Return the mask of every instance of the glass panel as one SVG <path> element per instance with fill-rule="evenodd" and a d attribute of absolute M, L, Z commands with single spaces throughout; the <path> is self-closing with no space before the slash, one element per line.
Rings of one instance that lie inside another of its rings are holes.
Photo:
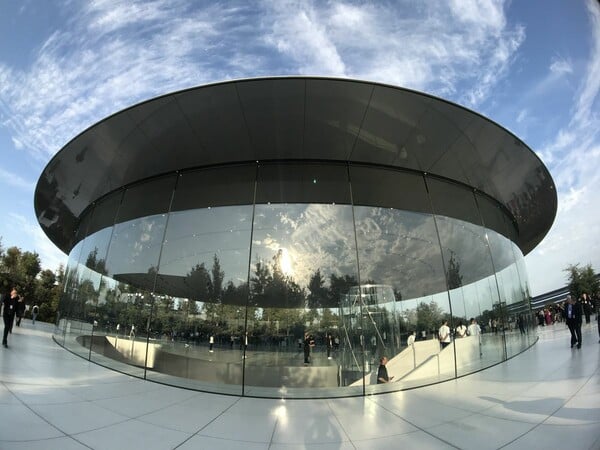
<path fill-rule="evenodd" d="M 81 250 L 83 246 L 83 241 L 81 241 L 71 250 L 65 271 L 64 282 L 64 286 L 58 307 L 57 316 L 57 323 L 58 329 L 55 334 L 55 338 L 60 345 L 65 345 L 67 333 L 70 337 L 71 326 L 70 321 L 75 309 L 76 300 L 78 289 L 79 272 L 80 268 L 78 262 L 81 255 Z"/>
<path fill-rule="evenodd" d="M 363 314 L 368 344 L 366 357 L 372 372 L 364 381 L 369 385 L 366 392 L 399 389 L 400 385 L 393 383 L 386 386 L 378 385 L 376 374 L 381 356 L 386 356 L 389 360 L 387 367 L 389 376 L 394 376 L 394 381 L 425 379 L 429 382 L 434 375 L 438 380 L 437 363 L 428 363 L 429 367 L 415 367 L 413 363 L 415 350 L 423 359 L 439 354 L 439 345 L 418 342 L 408 348 L 406 339 L 414 330 L 423 341 L 422 331 L 426 332 L 425 337 L 433 338 L 445 315 L 449 316 L 448 298 L 445 294 L 446 284 L 433 216 L 387 208 L 355 207 L 355 214 L 363 302 Z M 452 373 L 444 372 L 443 377 L 454 376 L 454 364 L 451 360 Z M 419 321 L 410 319 L 418 316 Z M 430 353 L 426 358 L 425 351 Z"/>
<path fill-rule="evenodd" d="M 174 177 L 156 180 L 135 186 L 124 193 L 107 254 L 105 266 L 106 278 L 102 287 L 106 295 L 117 312 L 106 318 L 105 332 L 115 337 L 106 338 L 106 350 L 102 350 L 103 355 L 107 357 L 104 361 L 113 368 L 135 376 L 143 377 L 148 354 L 147 347 L 150 315 L 154 299 L 153 292 L 161 247 L 166 224 L 167 214 L 163 213 L 130 220 L 125 219 L 138 216 L 144 211 L 140 204 L 144 203 L 146 209 L 153 211 L 168 211 Z"/>
<path fill-rule="evenodd" d="M 507 312 L 511 329 L 510 340 L 507 333 L 507 355 L 510 357 L 523 351 L 535 342 L 536 336 L 534 329 L 535 318 L 531 310 L 529 289 L 526 270 L 522 254 L 520 250 L 516 244 L 509 242 L 515 261 L 512 272 L 516 273 L 517 281 L 517 285 L 513 287 L 514 291 L 513 301 L 507 305 Z"/>
<path fill-rule="evenodd" d="M 352 214 L 350 205 L 314 204 L 256 205 L 253 238 L 251 276 L 251 293 L 247 327 L 249 342 L 245 355 L 245 393 L 249 395 L 311 397 L 361 394 L 363 389 L 361 380 L 358 386 L 353 384 L 363 377 L 360 323 L 345 315 L 346 310 L 342 309 L 344 320 L 340 320 L 340 307 L 346 304 L 352 289 L 358 286 Z M 338 386 L 353 386 L 342 391 Z"/>
<path fill-rule="evenodd" d="M 497 329 L 498 316 L 501 308 L 497 285 L 485 230 L 482 225 L 475 199 L 471 191 L 455 184 L 428 178 L 427 183 L 435 213 L 450 294 L 453 316 L 452 328 L 455 332 L 460 322 L 473 324 L 472 330 L 477 329 L 476 322 L 482 334 L 462 339 L 455 339 L 457 376 L 497 363 L 504 358 L 505 348 L 502 334 L 491 333 L 493 325 Z"/>
<path fill-rule="evenodd" d="M 150 342 L 153 358 L 148 367 L 147 378 L 171 384 L 222 393 L 241 394 L 243 361 L 240 348 L 248 293 L 247 283 L 251 225 L 253 207 L 249 205 L 187 210 L 170 214 L 155 290 L 158 295 L 152 321 L 152 331 L 154 340 Z"/>

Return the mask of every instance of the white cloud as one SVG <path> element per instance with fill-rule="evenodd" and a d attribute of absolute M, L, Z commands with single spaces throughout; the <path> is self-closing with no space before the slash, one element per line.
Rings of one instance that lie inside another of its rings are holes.
<path fill-rule="evenodd" d="M 558 59 L 554 58 L 549 68 L 550 72 L 558 75 L 569 74 L 573 73 L 573 69 L 570 61 L 562 59 Z"/>
<path fill-rule="evenodd" d="M 68 21 L 41 44 L 29 68 L 20 71 L 0 64 L 0 111 L 9 119 L 3 123 L 10 131 L 16 146 L 44 162 L 79 132 L 107 115 L 132 104 L 160 94 L 209 82 L 248 76 L 298 74 L 347 76 L 389 83 L 451 96 L 470 105 L 481 103 L 506 71 L 525 36 L 523 27 L 507 27 L 504 1 L 477 1 L 434 4 L 426 2 L 415 5 L 408 0 L 396 4 L 378 3 L 368 4 L 277 1 L 253 3 L 240 2 L 210 3 L 164 0 L 119 2 L 111 0 L 96 0 L 91 2 L 66 4 Z"/>
<path fill-rule="evenodd" d="M 32 194 L 35 187 L 35 183 L 26 180 L 16 173 L 11 172 L 4 169 L 0 167 L 0 183 L 13 187 L 32 192 Z"/>
<path fill-rule="evenodd" d="M 596 271 L 600 269 L 600 198 L 597 193 L 600 182 L 600 139 L 600 119 L 593 104 L 597 104 L 600 87 L 600 7 L 590 0 L 587 3 L 591 23 L 592 37 L 592 48 L 587 67 L 577 96 L 574 100 L 574 110 L 570 122 L 558 131 L 553 141 L 543 151 L 544 158 L 549 167 L 557 187 L 559 207 L 554 225 L 542 244 L 526 257 L 527 264 L 534 293 L 539 293 L 566 285 L 565 277 L 560 271 L 569 264 L 592 264 Z"/>

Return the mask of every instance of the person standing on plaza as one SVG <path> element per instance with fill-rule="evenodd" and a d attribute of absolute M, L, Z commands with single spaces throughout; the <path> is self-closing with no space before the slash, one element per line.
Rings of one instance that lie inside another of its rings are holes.
<path fill-rule="evenodd" d="M 389 377 L 386 366 L 388 359 L 385 355 L 380 358 L 380 364 L 378 369 L 377 378 L 377 384 L 382 384 L 390 382 L 395 377 Z"/>
<path fill-rule="evenodd" d="M 2 345 L 6 348 L 8 348 L 7 341 L 8 335 L 11 330 L 17 306 L 18 299 L 19 297 L 16 289 L 14 287 L 11 291 L 10 295 L 5 295 L 3 299 L 3 312 L 4 328 Z"/>
<path fill-rule="evenodd" d="M 304 364 L 307 365 L 310 363 L 310 358 L 311 348 L 315 346 L 314 338 L 307 332 L 305 333 L 304 342 Z"/>
<path fill-rule="evenodd" d="M 16 315 L 16 323 L 17 327 L 20 327 L 22 318 L 23 318 L 26 309 L 25 300 L 22 296 L 18 296 L 15 313 Z"/>
<path fill-rule="evenodd" d="M 326 341 L 327 355 L 328 360 L 331 360 L 332 358 L 331 354 L 333 347 L 333 337 L 329 332 L 326 337 Z"/>
<path fill-rule="evenodd" d="M 438 331 L 438 335 L 442 350 L 450 344 L 450 328 L 448 327 L 447 320 L 444 320 L 441 326 Z"/>
<path fill-rule="evenodd" d="M 32 324 L 36 324 L 35 323 L 39 310 L 39 308 L 35 303 L 32 308 Z"/>
<path fill-rule="evenodd" d="M 455 332 L 455 338 L 464 338 L 467 334 L 467 327 L 462 323 L 464 322 L 460 321 L 458 326 L 456 327 Z"/>
<path fill-rule="evenodd" d="M 416 338 L 416 331 L 413 330 L 407 339 L 407 347 L 410 347 L 414 345 Z"/>
<path fill-rule="evenodd" d="M 469 336 L 475 336 L 477 337 L 479 349 L 480 357 L 482 356 L 482 350 L 481 333 L 481 329 L 479 325 L 475 319 L 471 317 L 470 322 L 470 323 L 467 329 L 467 332 Z"/>
<path fill-rule="evenodd" d="M 574 296 L 568 295 L 566 304 L 563 312 L 565 320 L 571 334 L 571 349 L 576 345 L 580 350 L 582 342 L 582 334 L 581 330 L 582 320 L 582 310 L 581 303 L 575 301 Z"/>
<path fill-rule="evenodd" d="M 209 340 L 209 352 L 211 353 L 213 352 L 214 340 L 214 336 L 212 335 L 210 335 Z"/>
<path fill-rule="evenodd" d="M 593 307 L 589 297 L 588 297 L 586 293 L 583 293 L 582 298 L 580 301 L 581 305 L 582 303 L 583 313 L 585 317 L 586 324 L 590 324 L 591 320 L 591 315 Z"/>

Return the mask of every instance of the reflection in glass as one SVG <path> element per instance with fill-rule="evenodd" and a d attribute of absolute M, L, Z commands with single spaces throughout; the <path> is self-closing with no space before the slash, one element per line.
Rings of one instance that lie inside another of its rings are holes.
<path fill-rule="evenodd" d="M 231 394 L 273 397 L 321 397 L 355 395 L 404 389 L 471 373 L 517 354 L 535 342 L 529 302 L 529 291 L 522 253 L 511 240 L 511 222 L 492 201 L 462 186 L 427 177 L 427 189 L 422 175 L 370 167 L 325 166 L 296 164 L 236 166 L 235 194 L 229 203 L 223 168 L 181 174 L 173 197 L 174 176 L 148 181 L 157 197 L 146 194 L 144 185 L 117 192 L 102 200 L 84 217 L 67 265 L 56 340 L 84 358 L 135 376 L 187 388 Z M 392 383 L 376 384 L 380 356 L 388 356 L 387 373 L 394 378 Z M 478 323 L 482 334 L 458 336 L 457 328 L 472 321 Z M 451 328 L 451 344 L 442 347 L 437 337 L 444 322 Z M 222 206 L 212 206 L 210 184 L 217 183 Z M 331 196 L 337 201 L 321 203 Z M 348 175 L 354 183 L 351 193 Z"/>

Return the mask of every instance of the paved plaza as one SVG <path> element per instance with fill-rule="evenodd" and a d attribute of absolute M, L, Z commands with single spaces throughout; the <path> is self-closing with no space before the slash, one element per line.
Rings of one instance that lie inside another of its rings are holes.
<path fill-rule="evenodd" d="M 51 338 L 52 326 L 25 321 L 9 338 L 9 349 L 0 348 L 0 449 L 145 449 L 286 449 L 501 449 L 600 449 L 600 347 L 596 322 L 583 326 L 583 347 L 579 350 L 570 348 L 568 331 L 563 323 L 538 329 L 540 340 L 532 348 L 504 363 L 465 377 L 414 390 L 364 397 L 323 400 L 286 400 L 243 398 L 191 391 L 145 381 L 109 370 L 84 360 L 59 347 Z"/>

